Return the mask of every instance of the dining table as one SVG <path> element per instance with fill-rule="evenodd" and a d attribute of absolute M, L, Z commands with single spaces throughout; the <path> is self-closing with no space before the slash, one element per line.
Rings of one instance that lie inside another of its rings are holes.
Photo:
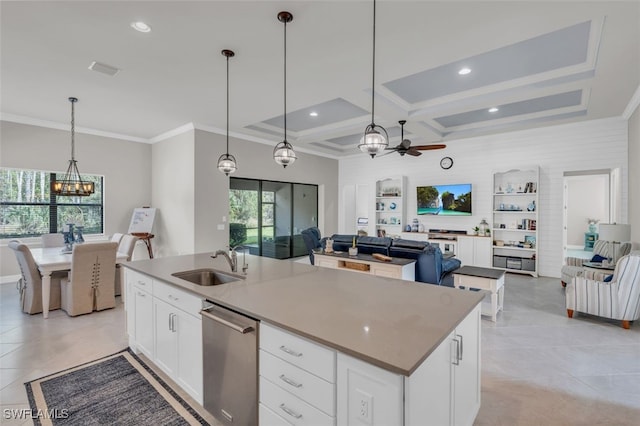
<path fill-rule="evenodd" d="M 51 285 L 51 276 L 53 272 L 60 271 L 66 271 L 71 269 L 72 257 L 72 252 L 62 247 L 49 247 L 47 248 L 32 248 L 31 252 L 35 262 L 42 276 L 42 301 L 43 317 L 48 319 Z M 128 256 L 126 253 L 116 252 L 116 264 L 126 262 Z M 115 272 L 123 275 L 122 268 L 117 268 Z M 90 243 L 82 243 L 85 244 L 92 244 Z"/>

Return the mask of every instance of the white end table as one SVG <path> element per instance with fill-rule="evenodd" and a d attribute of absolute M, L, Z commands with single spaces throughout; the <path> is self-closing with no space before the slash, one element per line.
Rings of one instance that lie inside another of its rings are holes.
<path fill-rule="evenodd" d="M 497 269 L 471 266 L 463 266 L 453 272 L 454 280 L 454 286 L 457 288 L 463 288 L 468 291 L 472 288 L 489 291 L 491 294 L 491 310 L 489 314 L 482 312 L 482 315 L 490 315 L 493 322 L 495 323 L 498 311 L 503 310 L 504 296 L 504 291 L 505 271 Z"/>

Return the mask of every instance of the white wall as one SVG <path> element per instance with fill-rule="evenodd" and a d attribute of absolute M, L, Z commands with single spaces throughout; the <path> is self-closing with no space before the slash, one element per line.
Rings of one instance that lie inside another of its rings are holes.
<path fill-rule="evenodd" d="M 623 188 L 622 198 L 623 222 L 627 220 L 628 187 L 627 145 L 627 121 L 621 118 L 612 118 L 466 139 L 446 141 L 447 148 L 439 151 L 426 151 L 419 157 L 390 155 L 372 160 L 364 154 L 340 160 L 340 192 L 347 185 L 367 184 L 372 185 L 377 179 L 401 174 L 407 176 L 407 224 L 416 216 L 416 186 L 438 184 L 473 183 L 473 217 L 441 217 L 419 218 L 428 228 L 438 228 L 466 230 L 475 226 L 484 218 L 491 222 L 492 196 L 492 175 L 494 171 L 502 171 L 529 165 L 540 165 L 538 241 L 540 274 L 544 276 L 559 277 L 562 261 L 562 236 L 563 172 L 621 167 Z M 448 170 L 440 169 L 439 162 L 444 155 L 454 158 L 454 166 Z M 341 215 L 339 225 L 341 232 L 345 227 L 345 222 L 355 220 Z M 373 217 L 374 201 L 371 197 L 369 218 Z"/>
<path fill-rule="evenodd" d="M 195 196 L 194 186 L 195 178 L 195 156 L 194 131 L 189 131 L 153 144 L 152 149 L 152 206 L 158 208 L 154 225 L 154 233 L 155 237 L 152 241 L 155 256 L 161 257 L 194 252 L 195 230 L 195 208 L 194 204 Z"/>
<path fill-rule="evenodd" d="M 151 145 L 99 136 L 89 135 L 76 132 L 76 157 L 81 174 L 96 174 L 104 176 L 104 231 L 107 236 L 117 232 L 127 233 L 133 209 L 151 204 Z M 70 156 L 70 132 L 48 128 L 2 121 L 0 128 L 0 166 L 62 172 L 66 169 Z M 12 251 L 2 244 L 0 248 L 0 276 L 19 274 L 18 266 Z"/>
<path fill-rule="evenodd" d="M 629 176 L 629 220 L 628 222 L 631 226 L 631 240 L 635 243 L 633 248 L 638 248 L 638 243 L 640 243 L 640 107 L 637 107 L 628 122 L 629 154 L 628 158 Z"/>
<path fill-rule="evenodd" d="M 567 213 L 567 245 L 584 247 L 584 233 L 588 231 L 588 223 L 587 219 L 596 219 L 601 223 L 609 223 L 609 179 L 608 175 L 585 175 L 565 177 L 568 188 Z"/>

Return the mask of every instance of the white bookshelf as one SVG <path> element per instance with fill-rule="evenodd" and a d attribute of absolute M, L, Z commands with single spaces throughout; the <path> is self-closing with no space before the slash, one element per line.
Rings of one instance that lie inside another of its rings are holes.
<path fill-rule="evenodd" d="M 385 178 L 376 181 L 375 212 L 375 220 L 376 236 L 383 232 L 386 236 L 400 236 L 406 223 L 406 177 L 402 176 L 397 176 L 393 177 Z"/>

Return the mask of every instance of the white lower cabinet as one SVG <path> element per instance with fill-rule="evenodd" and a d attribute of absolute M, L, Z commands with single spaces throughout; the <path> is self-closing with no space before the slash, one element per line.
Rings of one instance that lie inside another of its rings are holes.
<path fill-rule="evenodd" d="M 456 257 L 461 261 L 462 265 L 484 267 L 488 268 L 491 267 L 492 261 L 492 237 L 464 236 L 461 235 L 457 237 L 457 250 Z"/>
<path fill-rule="evenodd" d="M 260 326 L 260 337 L 259 364 L 260 368 L 259 389 L 259 422 L 261 426 L 284 425 L 296 425 L 331 426 L 335 425 L 335 351 L 263 322 Z"/>
<path fill-rule="evenodd" d="M 197 401 L 202 404 L 203 398 L 202 326 L 199 311 L 203 302 L 199 297 L 166 283 L 154 279 L 126 268 L 125 291 L 130 300 L 125 307 L 127 311 L 127 329 L 130 345 L 134 351 L 142 352 Z"/>
<path fill-rule="evenodd" d="M 399 375 L 345 355 L 338 353 L 337 360 L 337 426 L 366 425 L 377 425 L 381 426 L 394 425 L 417 426 L 472 425 L 480 406 L 480 306 L 477 306 L 409 377 Z"/>

